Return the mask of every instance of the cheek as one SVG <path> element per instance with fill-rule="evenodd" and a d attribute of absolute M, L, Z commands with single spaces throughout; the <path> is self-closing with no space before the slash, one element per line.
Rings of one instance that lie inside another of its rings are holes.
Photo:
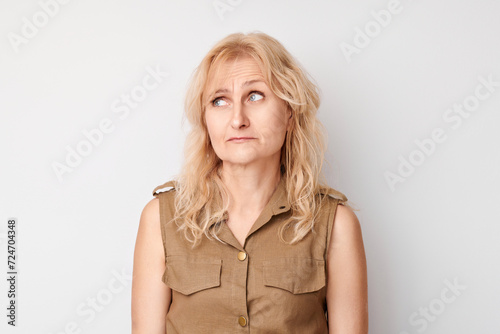
<path fill-rule="evenodd" d="M 207 130 L 211 145 L 215 151 L 218 151 L 224 139 L 224 129 L 220 121 L 209 116 L 205 118 L 205 119 Z"/>
<path fill-rule="evenodd" d="M 266 119 L 263 124 L 265 124 L 266 133 L 271 137 L 277 141 L 281 141 L 284 137 L 287 129 L 287 125 L 285 117 L 285 114 L 280 112 L 275 112 L 272 117 Z"/>
<path fill-rule="evenodd" d="M 283 103 L 276 101 L 274 105 L 273 110 L 274 112 L 269 116 L 271 116 L 269 120 L 268 121 L 269 125 L 278 133 L 286 132 L 287 128 L 287 120 L 288 122 L 287 113 L 287 109 L 285 105 Z"/>
<path fill-rule="evenodd" d="M 217 130 L 217 123 L 208 115 L 206 115 L 205 118 L 205 122 L 209 136 L 212 140 Z"/>

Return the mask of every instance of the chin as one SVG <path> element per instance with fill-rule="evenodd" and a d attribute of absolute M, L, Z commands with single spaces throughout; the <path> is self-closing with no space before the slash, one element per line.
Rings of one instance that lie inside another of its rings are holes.
<path fill-rule="evenodd" d="M 221 160 L 226 163 L 237 164 L 248 164 L 254 162 L 263 158 L 253 150 L 244 151 L 242 150 L 229 150 L 223 153 L 226 154 L 218 155 Z"/>
<path fill-rule="evenodd" d="M 229 159 L 227 160 L 222 160 L 223 162 L 224 163 L 228 165 L 240 165 L 242 166 L 251 164 L 257 161 L 250 159 Z"/>
<path fill-rule="evenodd" d="M 227 164 L 242 165 L 247 165 L 258 161 L 259 160 L 257 157 L 249 156 L 239 156 L 235 154 L 234 155 L 226 157 L 221 158 L 222 162 Z"/>

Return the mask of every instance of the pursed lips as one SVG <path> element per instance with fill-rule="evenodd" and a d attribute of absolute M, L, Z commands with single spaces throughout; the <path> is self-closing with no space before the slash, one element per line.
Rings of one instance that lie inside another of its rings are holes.
<path fill-rule="evenodd" d="M 232 137 L 227 141 L 232 142 L 244 142 L 255 139 L 257 138 L 251 137 Z"/>

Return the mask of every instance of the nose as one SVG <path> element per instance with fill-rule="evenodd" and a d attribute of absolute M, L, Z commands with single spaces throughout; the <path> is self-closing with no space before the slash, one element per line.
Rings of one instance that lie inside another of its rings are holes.
<path fill-rule="evenodd" d="M 239 129 L 247 127 L 251 124 L 250 123 L 243 105 L 238 102 L 233 104 L 233 112 L 231 122 L 231 126 L 235 129 Z"/>

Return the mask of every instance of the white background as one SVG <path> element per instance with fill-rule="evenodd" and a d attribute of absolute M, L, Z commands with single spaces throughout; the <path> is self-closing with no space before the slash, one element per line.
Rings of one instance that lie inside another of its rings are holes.
<path fill-rule="evenodd" d="M 48 16 L 37 1 L 0 0 L 0 199 L 2 278 L 6 275 L 6 248 L 7 218 L 18 219 L 18 327 L 6 326 L 7 281 L 0 280 L 1 333 L 130 333 L 131 278 L 135 241 L 140 214 L 154 187 L 169 180 L 179 171 L 187 125 L 182 123 L 183 98 L 189 76 L 213 44 L 231 32 L 260 30 L 278 39 L 301 62 L 322 90 L 322 103 L 319 116 L 329 133 L 326 173 L 331 186 L 343 192 L 361 210 L 356 212 L 361 223 L 368 262 L 370 334 L 455 333 L 500 333 L 499 197 L 500 53 L 500 2 L 491 0 L 401 0 L 385 26 L 378 24 L 372 13 L 388 9 L 389 1 L 322 1 L 204 0 L 194 1 L 122 0 L 118 1 L 74 0 L 61 4 Z M 71 171 L 57 178 L 53 163 L 66 164 L 67 152 L 87 140 L 82 131 L 96 129 L 104 118 L 114 126 Z M 170 73 L 124 118 L 111 107 L 123 94 L 138 93 L 148 68 Z M 402 158 L 419 164 L 391 188 L 384 174 L 397 173 Z M 436 127 L 447 140 L 429 146 L 428 154 L 419 153 L 415 141 L 429 138 Z M 444 120 L 450 107 L 468 102 L 471 116 L 451 122 Z M 490 91 L 481 87 L 482 101 L 474 97 L 481 77 L 498 82 Z M 349 57 L 340 49 L 347 44 L 360 48 Z M 217 3 L 233 3 L 225 12 L 216 12 Z M 26 21 L 40 25 L 30 35 Z M 369 43 L 358 35 L 369 28 Z M 460 285 L 456 291 L 449 290 L 446 283 Z"/>

